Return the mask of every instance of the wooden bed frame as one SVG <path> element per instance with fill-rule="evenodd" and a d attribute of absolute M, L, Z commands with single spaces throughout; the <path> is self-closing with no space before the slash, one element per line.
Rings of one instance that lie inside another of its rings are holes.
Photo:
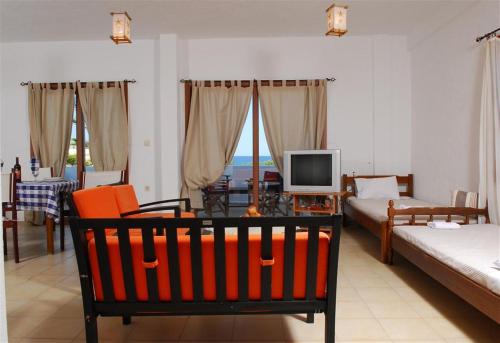
<path fill-rule="evenodd" d="M 344 224 L 347 217 L 356 222 L 360 225 L 367 229 L 381 240 L 381 253 L 380 260 L 384 263 L 389 263 L 389 256 L 387 256 L 388 249 L 387 244 L 388 239 L 387 232 L 388 221 L 382 221 L 384 222 L 377 221 L 360 211 L 350 205 L 345 200 L 343 204 Z M 351 196 L 355 195 L 354 188 L 355 190 L 355 178 L 377 178 L 388 177 L 392 175 L 347 176 L 345 173 L 342 178 L 342 191 L 345 192 L 342 199 L 346 199 Z M 400 196 L 404 196 L 413 197 L 413 174 L 409 174 L 406 176 L 396 176 L 399 187 L 405 187 L 405 191 L 400 191 Z"/>
<path fill-rule="evenodd" d="M 418 247 L 398 236 L 392 234 L 394 226 L 394 218 L 397 216 L 410 216 L 411 218 L 408 222 L 400 225 L 426 225 L 419 221 L 415 221 L 415 216 L 427 216 L 431 222 L 435 215 L 447 216 L 447 221 L 451 221 L 451 216 L 460 216 L 464 217 L 463 224 L 468 224 L 471 217 L 485 216 L 488 223 L 489 221 L 488 213 L 487 209 L 463 208 L 438 207 L 434 208 L 420 208 L 398 209 L 394 208 L 394 202 L 390 200 L 388 211 L 388 232 L 389 238 L 386 255 L 389 257 L 389 261 L 392 262 L 393 251 L 397 252 L 436 280 L 495 321 L 500 324 L 500 296 L 474 281 L 425 252 Z"/>

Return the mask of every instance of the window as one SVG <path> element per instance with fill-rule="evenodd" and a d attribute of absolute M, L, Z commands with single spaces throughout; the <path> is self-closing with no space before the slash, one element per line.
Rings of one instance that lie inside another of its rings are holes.
<path fill-rule="evenodd" d="M 85 123 L 83 113 L 80 102 L 78 91 L 75 92 L 75 97 L 71 135 L 71 139 L 69 148 L 64 177 L 67 179 L 80 180 L 83 171 L 95 171 L 91 158 L 89 144 L 89 132 Z M 127 83 L 125 81 L 125 97 L 128 99 L 127 95 L 128 91 Z M 125 174 L 125 182 L 128 182 L 128 165 Z M 107 87 L 114 87 L 115 82 L 109 82 Z M 87 86 L 83 82 L 82 87 Z"/>

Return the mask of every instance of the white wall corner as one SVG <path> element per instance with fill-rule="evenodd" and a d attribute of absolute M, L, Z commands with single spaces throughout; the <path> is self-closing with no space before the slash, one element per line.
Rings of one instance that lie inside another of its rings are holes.
<path fill-rule="evenodd" d="M 5 282 L 4 265 L 3 242 L 3 238 L 0 237 L 0 275 L 0 342 L 7 342 L 7 329 L 6 306 Z M 0 133 L 4 124 L 2 118 L 3 111 L 2 102 L 2 98 L 0 95 Z M 4 74 L 3 73 L 2 66 L 2 48 L 3 44 L 0 43 L 0 75 Z M 2 78 L 0 78 L 0 89 L 2 89 Z M 6 185 L 2 185 L 0 180 L 0 188 Z M 2 151 L 1 147 L 0 145 L 0 151 Z M 2 231 L 3 229 L 3 222 L 2 224 Z M 3 91 L 0 93 L 3 94 Z"/>
<path fill-rule="evenodd" d="M 175 198 L 179 196 L 180 182 L 180 172 L 179 167 L 180 163 L 179 134 L 179 104 L 178 63 L 178 37 L 174 34 L 163 34 L 159 36 L 158 47 L 158 81 L 159 111 L 156 113 L 160 116 L 158 121 L 160 128 L 157 139 L 159 139 L 161 146 L 160 167 L 158 170 L 161 180 L 161 198 Z"/>

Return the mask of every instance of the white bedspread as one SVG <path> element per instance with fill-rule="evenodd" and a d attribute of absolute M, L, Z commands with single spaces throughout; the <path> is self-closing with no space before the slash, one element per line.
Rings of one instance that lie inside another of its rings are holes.
<path fill-rule="evenodd" d="M 394 234 L 409 242 L 477 283 L 482 285 L 500 296 L 500 270 L 493 268 L 493 262 L 500 258 L 500 226 L 489 224 L 475 225 L 462 225 L 461 229 L 447 230 L 432 229 L 422 226 L 398 226 L 394 228 Z"/>
<path fill-rule="evenodd" d="M 388 219 L 387 212 L 389 199 L 359 199 L 354 196 L 350 196 L 346 201 L 354 208 L 364 213 L 373 219 L 379 222 L 387 221 Z M 395 206 L 396 209 L 400 208 L 401 205 L 413 207 L 418 206 L 432 207 L 436 205 L 419 200 L 408 197 L 402 197 L 398 200 L 394 200 Z M 397 219 L 395 222 L 397 223 Z"/>

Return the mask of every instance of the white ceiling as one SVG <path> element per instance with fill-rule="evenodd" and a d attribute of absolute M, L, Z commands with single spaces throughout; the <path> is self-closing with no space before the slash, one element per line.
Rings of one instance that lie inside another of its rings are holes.
<path fill-rule="evenodd" d="M 126 10 L 132 17 L 132 38 L 155 38 L 161 33 L 176 33 L 185 38 L 252 37 L 287 36 L 322 36 L 325 31 L 325 9 L 334 1 L 312 0 L 182 0 L 89 1 L 85 0 L 0 0 L 1 20 L 1 41 L 94 40 L 109 39 L 111 24 L 110 11 Z M 418 31 L 427 30 L 448 21 L 469 6 L 473 5 L 476 0 L 394 0 L 390 1 L 368 0 L 361 1 L 351 0 L 343 1 L 337 0 L 336 4 L 349 4 L 348 23 L 348 35 L 383 34 L 414 35 Z"/>

